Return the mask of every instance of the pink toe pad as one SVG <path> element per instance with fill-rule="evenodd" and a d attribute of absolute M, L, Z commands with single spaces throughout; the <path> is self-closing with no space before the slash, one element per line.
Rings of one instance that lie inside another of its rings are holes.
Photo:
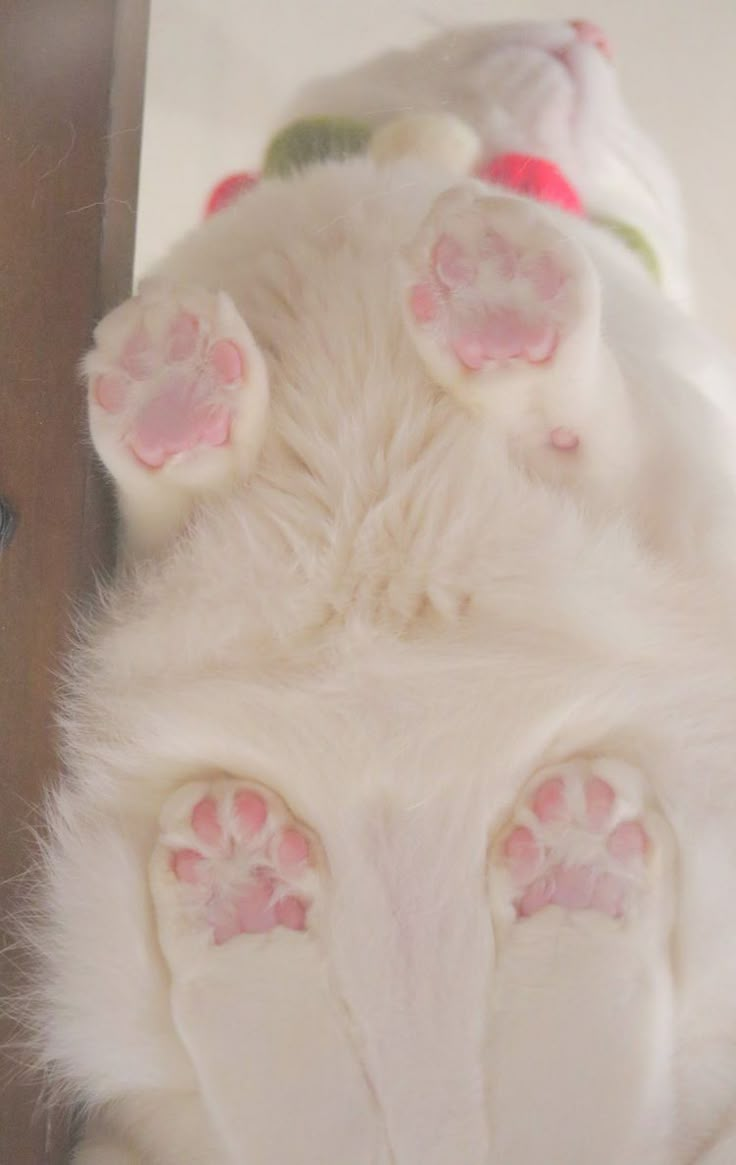
<path fill-rule="evenodd" d="M 597 776 L 594 776 L 587 781 L 585 788 L 585 799 L 588 822 L 593 829 L 602 829 L 610 819 L 615 800 L 615 792 L 608 783 Z"/>
<path fill-rule="evenodd" d="M 560 821 L 566 818 L 568 810 L 565 788 L 562 778 L 556 777 L 546 780 L 537 790 L 532 801 L 532 809 L 541 822 Z"/>
<path fill-rule="evenodd" d="M 190 849 L 176 850 L 172 856 L 172 868 L 176 878 L 180 881 L 192 884 L 200 882 L 202 873 L 202 865 L 204 858 L 200 852 Z"/>
<path fill-rule="evenodd" d="M 192 826 L 199 840 L 207 844 L 218 845 L 222 840 L 223 835 L 216 803 L 212 798 L 206 797 L 197 803 L 192 812 Z"/>
<path fill-rule="evenodd" d="M 285 829 L 281 837 L 278 847 L 278 858 L 280 865 L 286 868 L 298 866 L 307 861 L 309 857 L 309 844 L 305 836 L 296 829 Z"/>
<path fill-rule="evenodd" d="M 120 367 L 131 377 L 138 380 L 143 379 L 155 371 L 158 361 L 158 354 L 151 337 L 145 325 L 141 323 L 134 328 L 125 343 L 120 356 Z"/>
<path fill-rule="evenodd" d="M 197 350 L 200 333 L 200 326 L 197 317 L 187 312 L 180 312 L 173 321 L 168 334 L 166 354 L 167 360 L 175 362 L 186 360 L 192 357 Z"/>
<path fill-rule="evenodd" d="M 208 360 L 216 375 L 216 383 L 220 386 L 229 385 L 243 378 L 245 367 L 245 361 L 243 352 L 235 343 L 229 340 L 220 340 L 213 345 L 208 354 Z"/>
<path fill-rule="evenodd" d="M 244 791 L 236 794 L 234 801 L 235 813 L 246 837 L 254 837 L 261 831 L 267 819 L 268 811 L 266 803 L 262 796 L 254 792 Z"/>
<path fill-rule="evenodd" d="M 648 849 L 648 838 L 643 826 L 638 821 L 625 821 L 615 828 L 608 841 L 608 848 L 610 853 L 617 858 L 624 860 L 642 858 Z"/>
<path fill-rule="evenodd" d="M 541 859 L 541 850 L 531 830 L 524 826 L 519 826 L 509 835 L 504 845 L 504 853 L 509 863 L 510 870 L 515 881 L 528 881 L 535 873 Z"/>
<path fill-rule="evenodd" d="M 117 414 L 121 412 L 126 402 L 129 387 L 127 379 L 121 374 L 115 373 L 107 373 L 95 378 L 93 390 L 96 400 L 107 413 Z"/>

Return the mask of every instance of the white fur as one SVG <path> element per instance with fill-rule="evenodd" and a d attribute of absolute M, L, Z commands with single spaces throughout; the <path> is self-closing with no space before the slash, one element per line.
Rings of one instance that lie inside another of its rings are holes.
<path fill-rule="evenodd" d="M 191 234 L 159 272 L 168 283 L 228 292 L 246 321 L 269 367 L 271 410 L 261 458 L 248 480 L 208 502 L 166 552 L 121 574 L 71 663 L 64 716 L 66 775 L 53 804 L 39 948 L 42 1055 L 72 1092 L 101 1113 L 76 1165 L 539 1165 L 539 1146 L 526 1133 L 543 1107 L 548 1165 L 582 1165 L 594 1144 L 596 1165 L 724 1165 L 733 1155 L 736 1076 L 735 649 L 734 381 L 712 343 L 652 286 L 616 242 L 559 213 L 553 221 L 590 255 L 601 285 L 601 332 L 617 363 L 627 403 L 602 445 L 618 461 L 580 479 L 519 456 L 505 420 L 468 413 L 427 374 L 402 318 L 399 257 L 450 178 L 419 163 L 380 168 L 361 160 L 266 184 Z M 659 872 L 663 901 L 675 900 L 674 932 L 660 909 L 645 917 L 634 941 L 584 918 L 569 941 L 544 914 L 519 946 L 492 923 L 488 849 L 534 770 L 567 757 L 604 754 L 629 762 L 675 842 L 675 872 Z M 308 936 L 275 931 L 270 941 L 235 940 L 213 959 L 175 965 L 173 986 L 155 925 L 148 869 L 161 809 L 172 791 L 212 771 L 254 779 L 274 789 L 319 836 L 327 858 L 322 923 Z M 459 92 L 499 66 L 458 36 L 465 55 L 431 80 L 420 53 L 414 75 L 468 117 Z M 619 128 L 636 155 L 635 176 L 661 167 L 616 109 L 582 103 L 579 119 Z M 555 138 L 576 181 L 602 182 L 591 129 L 576 170 L 572 138 Z M 674 273 L 681 248 L 666 177 L 656 219 Z M 555 61 L 545 71 L 534 31 L 531 57 L 540 95 L 570 86 Z M 630 1077 L 643 1083 L 621 1097 L 582 1082 Z M 630 991 L 615 1032 L 604 1009 Z M 531 983 L 539 1024 L 519 1002 Z M 570 1114 L 569 1082 L 580 1078 L 580 1106 Z M 508 69 L 520 85 L 518 31 Z"/>
<path fill-rule="evenodd" d="M 578 43 L 570 25 L 563 21 L 459 28 L 439 34 L 416 50 L 391 52 L 343 75 L 317 80 L 300 93 L 286 114 L 293 116 L 339 113 L 382 125 L 409 111 L 416 114 L 436 112 L 439 106 L 466 120 L 480 136 L 484 157 L 510 151 L 535 154 L 557 163 L 577 189 L 590 213 L 627 220 L 647 234 L 661 259 L 666 290 L 681 304 L 690 299 L 680 198 L 665 160 L 637 126 L 620 98 L 614 69 L 590 46 Z M 565 62 L 550 57 L 550 53 L 564 53 Z"/>
<path fill-rule="evenodd" d="M 409 157 L 419 158 L 460 177 L 468 176 L 480 160 L 481 144 L 478 135 L 463 121 L 451 114 L 410 114 L 396 119 L 375 130 L 370 141 L 369 153 L 378 164 L 388 164 Z"/>

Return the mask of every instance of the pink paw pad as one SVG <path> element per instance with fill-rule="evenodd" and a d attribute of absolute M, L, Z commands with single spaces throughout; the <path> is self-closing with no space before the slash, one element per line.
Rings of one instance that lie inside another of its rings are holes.
<path fill-rule="evenodd" d="M 498 231 L 487 230 L 472 249 L 451 233 L 442 232 L 431 251 L 428 268 L 409 289 L 409 309 L 417 325 L 424 327 L 431 326 L 436 334 L 444 339 L 462 367 L 469 371 L 478 371 L 487 365 L 515 361 L 543 364 L 551 360 L 560 342 L 568 275 L 554 255 L 546 251 L 529 255 Z"/>
<path fill-rule="evenodd" d="M 191 835 L 192 844 L 186 846 L 170 845 L 169 868 L 177 882 L 190 897 L 188 904 L 204 921 L 216 946 L 242 934 L 265 934 L 279 927 L 295 931 L 304 931 L 315 887 L 315 862 L 313 844 L 303 829 L 295 824 L 282 806 L 254 789 L 229 788 L 201 796 L 191 808 L 185 827 Z"/>
<path fill-rule="evenodd" d="M 499 861 L 509 879 L 513 907 L 518 918 L 531 917 L 552 904 L 570 911 L 592 910 L 616 919 L 626 915 L 633 891 L 644 873 L 645 862 L 651 843 L 643 821 L 631 816 L 612 783 L 581 762 L 574 762 L 540 781 L 521 803 L 517 811 L 517 821 L 503 837 L 499 851 Z"/>
<path fill-rule="evenodd" d="M 564 820 L 569 814 L 565 786 L 562 777 L 552 777 L 537 788 L 532 800 L 532 809 L 536 817 L 542 822 Z"/>
<path fill-rule="evenodd" d="M 527 880 L 535 875 L 541 864 L 543 853 L 532 832 L 526 826 L 519 826 L 511 832 L 504 843 L 503 852 L 515 881 L 521 882 Z"/>
<path fill-rule="evenodd" d="M 93 400 L 108 416 L 120 418 L 120 435 L 139 463 L 149 469 L 158 469 L 176 454 L 183 454 L 203 446 L 216 448 L 229 443 L 234 406 L 233 391 L 244 382 L 249 369 L 243 347 L 230 337 L 217 336 L 215 326 L 206 316 L 156 300 L 151 303 L 139 299 L 126 306 L 127 315 L 120 314 L 120 333 L 97 349 L 95 365 L 107 365 L 92 378 L 91 391 Z"/>

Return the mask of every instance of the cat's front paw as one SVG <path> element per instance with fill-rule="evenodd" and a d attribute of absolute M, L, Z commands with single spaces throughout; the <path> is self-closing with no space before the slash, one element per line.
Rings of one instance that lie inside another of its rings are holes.
<path fill-rule="evenodd" d="M 460 186 L 439 197 L 407 254 L 405 304 L 407 323 L 422 358 L 437 381 L 473 407 L 501 415 L 526 407 L 529 390 L 535 394 L 535 407 L 546 412 L 553 428 L 556 422 L 568 423 L 579 409 L 579 403 L 570 397 L 593 391 L 594 358 L 598 345 L 598 288 L 593 271 L 581 251 L 538 211 L 520 200 L 497 196 L 485 196 L 472 186 Z"/>
<path fill-rule="evenodd" d="M 478 185 L 466 182 L 439 196 L 404 256 L 401 275 L 406 327 L 432 380 L 504 436 L 512 453 L 537 474 L 586 489 L 591 483 L 604 483 L 610 497 L 620 496 L 622 480 L 631 480 L 639 462 L 637 434 L 622 376 L 602 336 L 600 281 L 584 248 L 563 220 L 523 199 L 485 193 Z"/>
<path fill-rule="evenodd" d="M 84 362 L 89 384 L 90 424 L 97 451 L 123 490 L 136 475 L 162 474 L 182 485 L 196 488 L 219 484 L 252 462 L 263 435 L 268 395 L 265 365 L 249 331 L 228 294 L 200 289 L 171 290 L 154 284 L 110 313 L 95 330 L 95 347 Z"/>

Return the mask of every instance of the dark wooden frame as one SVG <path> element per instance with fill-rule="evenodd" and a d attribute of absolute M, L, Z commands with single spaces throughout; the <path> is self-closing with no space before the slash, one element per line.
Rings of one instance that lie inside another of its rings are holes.
<path fill-rule="evenodd" d="M 85 437 L 84 402 L 76 368 L 98 318 L 128 293 L 131 285 L 148 20 L 148 0 L 0 0 L 0 491 L 18 518 L 14 536 L 0 552 L 0 918 L 23 907 L 15 890 L 29 859 L 29 825 L 37 824 L 39 801 L 56 768 L 52 709 L 56 677 L 76 605 L 90 592 L 96 574 L 109 569 L 114 551 L 111 503 Z M 57 1165 L 67 1154 L 67 1121 L 44 1105 L 39 1081 L 22 1079 L 11 1019 L 0 1024 L 0 1160 L 5 1165 Z M 4 994 L 15 972 L 16 952 L 0 934 L 0 980 Z"/>

